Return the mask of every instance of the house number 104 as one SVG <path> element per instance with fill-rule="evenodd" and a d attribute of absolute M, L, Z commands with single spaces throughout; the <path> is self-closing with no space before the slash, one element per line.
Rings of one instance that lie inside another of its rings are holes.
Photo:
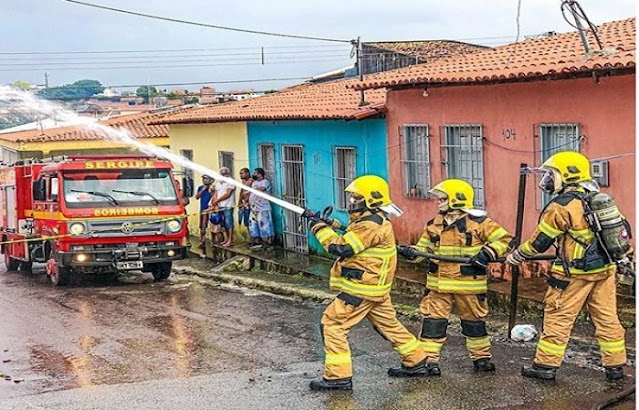
<path fill-rule="evenodd" d="M 502 134 L 503 138 L 507 140 L 512 139 L 516 139 L 516 132 L 514 128 L 509 128 L 511 129 L 502 129 Z"/>

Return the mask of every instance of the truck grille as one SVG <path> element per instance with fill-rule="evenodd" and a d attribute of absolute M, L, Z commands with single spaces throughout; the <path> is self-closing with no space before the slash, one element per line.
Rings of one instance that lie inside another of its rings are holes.
<path fill-rule="evenodd" d="M 147 235 L 155 235 L 162 234 L 164 230 L 164 224 L 165 223 L 145 220 L 124 220 L 114 221 L 107 220 L 103 221 L 88 221 L 88 229 L 91 235 L 91 236 L 108 237 L 136 236 Z"/>

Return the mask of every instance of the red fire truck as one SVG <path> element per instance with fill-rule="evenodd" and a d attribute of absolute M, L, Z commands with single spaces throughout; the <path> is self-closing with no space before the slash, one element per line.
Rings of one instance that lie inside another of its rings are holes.
<path fill-rule="evenodd" d="M 5 264 L 8 270 L 30 270 L 33 262 L 46 263 L 46 271 L 54 285 L 67 285 L 72 273 L 114 273 L 131 270 L 140 270 L 152 273 L 156 280 L 166 279 L 170 275 L 172 261 L 186 258 L 188 241 L 183 198 L 192 196 L 193 184 L 191 177 L 182 179 L 182 193 L 173 174 L 171 163 L 154 157 L 126 155 L 122 156 L 72 156 L 43 160 L 23 160 L 9 166 L 0 166 L 0 232 Z"/>

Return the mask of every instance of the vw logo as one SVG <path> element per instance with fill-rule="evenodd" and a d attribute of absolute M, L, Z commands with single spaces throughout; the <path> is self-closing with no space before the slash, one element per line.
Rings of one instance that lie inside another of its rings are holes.
<path fill-rule="evenodd" d="M 130 222 L 123 222 L 121 226 L 121 231 L 125 234 L 130 234 L 133 232 L 134 228 L 132 223 Z"/>

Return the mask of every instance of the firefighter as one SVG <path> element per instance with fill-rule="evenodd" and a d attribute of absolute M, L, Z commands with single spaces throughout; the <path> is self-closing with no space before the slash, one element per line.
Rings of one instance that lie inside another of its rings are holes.
<path fill-rule="evenodd" d="M 449 315 L 454 305 L 461 320 L 462 333 L 466 339 L 466 345 L 475 370 L 483 372 L 493 372 L 496 366 L 491 362 L 490 339 L 486 330 L 485 319 L 489 311 L 487 299 L 487 266 L 508 251 L 512 236 L 498 224 L 486 216 L 486 212 L 473 208 L 474 190 L 470 184 L 460 179 L 445 179 L 428 192 L 438 198 L 438 214 L 426 224 L 424 232 L 415 247 L 398 247 L 399 254 L 411 260 L 418 262 L 424 259 L 416 257 L 415 251 L 426 252 L 444 256 L 463 257 L 471 257 L 469 264 L 433 260 L 429 265 L 426 294 L 420 304 L 419 309 L 423 317 L 420 339 L 426 354 L 430 376 L 439 376 L 441 372 L 439 367 L 440 353 L 445 341 Z"/>
<path fill-rule="evenodd" d="M 388 370 L 392 376 L 426 376 L 425 355 L 419 342 L 398 320 L 390 299 L 390 291 L 397 265 L 396 243 L 389 215 L 401 215 L 401 211 L 392 204 L 387 182 L 378 176 L 366 175 L 354 180 L 345 190 L 350 196 L 348 207 L 349 224 L 344 228 L 334 221 L 321 218 L 319 212 L 310 217 L 309 225 L 312 232 L 326 251 L 338 258 L 330 271 L 330 288 L 341 292 L 326 309 L 321 320 L 321 330 L 324 342 L 325 358 L 324 376 L 309 383 L 312 390 L 352 390 L 352 372 L 351 353 L 347 339 L 348 331 L 366 317 L 377 331 L 392 344 L 401 357 L 402 366 Z M 343 229 L 346 233 L 339 235 L 334 229 Z"/>
<path fill-rule="evenodd" d="M 626 363 L 625 332 L 617 317 L 615 273 L 617 266 L 613 263 L 602 263 L 598 269 L 583 269 L 593 247 L 594 235 L 584 215 L 584 205 L 580 197 L 589 192 L 598 191 L 598 187 L 591 177 L 589 160 L 579 152 L 565 151 L 553 155 L 540 167 L 545 173 L 538 186 L 545 192 L 555 196 L 542 212 L 537 227 L 532 236 L 507 257 L 507 262 L 518 265 L 535 255 L 544 252 L 556 243 L 558 247 L 558 259 L 553 262 L 548 280 L 549 287 L 544 300 L 544 312 L 543 329 L 532 366 L 524 366 L 521 374 L 526 377 L 550 380 L 555 379 L 557 369 L 561 364 L 576 316 L 585 304 L 595 327 L 595 335 L 598 341 L 607 380 L 621 380 L 624 376 L 622 366 Z"/>

